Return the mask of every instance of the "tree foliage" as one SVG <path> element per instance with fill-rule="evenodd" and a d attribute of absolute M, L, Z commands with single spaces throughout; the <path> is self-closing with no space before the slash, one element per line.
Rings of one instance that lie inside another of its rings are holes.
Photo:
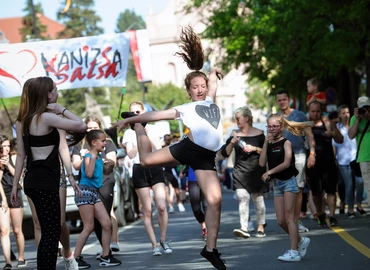
<path fill-rule="evenodd" d="M 23 17 L 22 21 L 23 27 L 19 30 L 21 35 L 22 35 L 22 42 L 26 41 L 30 39 L 41 39 L 43 40 L 48 39 L 47 34 L 46 36 L 47 30 L 47 26 L 42 24 L 37 14 L 42 14 L 44 13 L 40 3 L 37 4 L 33 6 L 33 9 L 35 13 L 36 25 L 37 37 L 35 32 L 34 25 L 33 14 L 30 0 L 27 0 L 25 8 L 23 10 L 27 14 Z"/>
<path fill-rule="evenodd" d="M 117 27 L 115 31 L 118 33 L 123 32 L 129 30 L 135 30 L 144 29 L 145 27 L 145 23 L 141 16 L 136 14 L 134 11 L 131 11 L 127 9 L 126 10 L 120 13 L 117 20 Z"/>
<path fill-rule="evenodd" d="M 211 39 L 221 45 L 220 61 L 226 70 L 246 64 L 245 72 L 249 74 L 249 78 L 267 82 L 272 92 L 282 88 L 286 89 L 299 98 L 303 100 L 307 94 L 305 85 L 308 78 L 319 77 L 323 82 L 323 86 L 333 86 L 338 89 L 339 102 L 354 103 L 357 97 L 360 86 L 360 78 L 370 74 L 370 42 L 368 38 L 370 33 L 370 21 L 368 17 L 370 6 L 370 0 L 349 1 L 343 0 L 336 1 L 332 0 L 325 1 L 315 0 L 308 1 L 292 0 L 221 0 L 217 1 L 205 0 L 192 0 L 186 8 L 188 12 L 198 11 L 200 15 L 206 17 L 207 27 L 203 34 L 204 38 Z M 370 87 L 367 87 L 367 94 L 370 95 Z"/>

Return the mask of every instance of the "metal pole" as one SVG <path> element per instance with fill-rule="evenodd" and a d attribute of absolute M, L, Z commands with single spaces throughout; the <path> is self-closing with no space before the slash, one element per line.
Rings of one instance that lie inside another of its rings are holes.
<path fill-rule="evenodd" d="M 38 31 L 36 23 L 37 22 L 36 20 L 36 16 L 34 7 L 33 0 L 29 0 L 29 2 L 31 9 L 33 21 L 33 25 L 34 35 L 35 37 L 33 38 L 37 39 L 39 38 L 38 35 Z"/>

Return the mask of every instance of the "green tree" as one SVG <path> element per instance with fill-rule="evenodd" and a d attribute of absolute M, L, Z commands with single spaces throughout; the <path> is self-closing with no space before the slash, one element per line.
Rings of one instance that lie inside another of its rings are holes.
<path fill-rule="evenodd" d="M 123 32 L 129 30 L 135 30 L 144 29 L 145 27 L 145 23 L 143 19 L 140 15 L 138 15 L 133 11 L 126 9 L 125 11 L 120 13 L 117 20 L 117 27 L 115 31 L 118 33 Z"/>
<path fill-rule="evenodd" d="M 200 15 L 207 16 L 207 27 L 203 34 L 204 37 L 219 42 L 225 53 L 219 54 L 224 69 L 229 69 L 244 64 L 248 65 L 245 72 L 249 74 L 249 78 L 268 83 L 272 93 L 278 89 L 284 88 L 303 101 L 307 95 L 305 85 L 308 78 L 319 77 L 323 82 L 324 86 L 335 86 L 339 91 L 340 102 L 355 103 L 359 89 L 360 77 L 370 72 L 370 63 L 367 69 L 370 42 L 368 38 L 370 29 L 370 22 L 367 18 L 370 0 L 350 1 L 324 1 L 314 0 L 310 1 L 290 0 L 256 0 L 252 1 L 226 0 L 215 1 L 205 0 L 193 0 L 187 8 L 188 12 L 200 11 Z M 370 86 L 367 90 L 369 95 Z"/>
<path fill-rule="evenodd" d="M 101 20 L 100 16 L 96 15 L 96 11 L 92 9 L 94 6 L 94 0 L 73 0 L 72 4 L 67 12 L 62 13 L 64 6 L 60 8 L 57 14 L 57 18 L 65 25 L 65 29 L 59 33 L 59 38 L 66 38 L 81 37 L 97 35 L 104 33 L 104 29 L 97 25 Z"/>
<path fill-rule="evenodd" d="M 47 34 L 47 26 L 42 24 L 37 14 L 42 14 L 44 13 L 42 8 L 41 3 L 39 3 L 35 5 L 33 5 L 34 13 L 35 11 L 35 16 L 34 16 L 33 17 L 32 6 L 32 1 L 30 0 L 26 0 L 26 5 L 23 11 L 27 13 L 22 19 L 22 21 L 23 27 L 19 30 L 21 35 L 22 35 L 22 42 L 26 41 L 30 39 L 47 39 L 46 32 Z M 36 25 L 37 37 L 36 35 L 34 27 L 34 17 L 35 17 L 36 20 Z"/>

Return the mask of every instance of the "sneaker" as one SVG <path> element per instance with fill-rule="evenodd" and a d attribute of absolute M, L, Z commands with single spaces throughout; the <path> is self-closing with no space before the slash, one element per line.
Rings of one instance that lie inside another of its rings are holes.
<path fill-rule="evenodd" d="M 73 256 L 72 257 L 71 259 L 65 259 L 64 257 L 65 266 L 65 270 L 78 270 L 79 268 L 79 266 L 77 262 Z"/>
<path fill-rule="evenodd" d="M 297 223 L 298 229 L 300 233 L 307 232 L 309 232 L 309 229 L 308 228 L 304 226 L 300 220 L 298 220 Z"/>
<path fill-rule="evenodd" d="M 86 269 L 91 267 L 91 265 L 84 261 L 82 256 L 79 256 L 76 258 L 75 259 L 78 265 L 78 269 Z"/>
<path fill-rule="evenodd" d="M 6 264 L 3 269 L 6 270 L 11 270 L 12 269 L 12 265 L 10 264 Z"/>
<path fill-rule="evenodd" d="M 367 214 L 367 212 L 363 209 L 359 209 L 357 206 L 356 209 L 360 216 L 366 216 Z"/>
<path fill-rule="evenodd" d="M 116 252 L 120 251 L 120 247 L 119 246 L 116 242 L 112 242 L 110 246 L 111 250 L 115 252 Z"/>
<path fill-rule="evenodd" d="M 298 244 L 298 251 L 301 258 L 303 258 L 305 255 L 308 247 L 310 243 L 310 239 L 307 237 L 302 237 L 301 241 Z"/>
<path fill-rule="evenodd" d="M 354 212 L 350 213 L 347 213 L 349 219 L 352 219 L 356 217 L 354 216 L 356 216 Z"/>
<path fill-rule="evenodd" d="M 322 215 L 318 215 L 317 219 L 319 226 L 323 227 L 327 227 L 326 219 L 326 215 L 324 214 L 320 214 Z"/>
<path fill-rule="evenodd" d="M 258 231 L 256 235 L 256 237 L 261 238 L 266 237 L 266 234 L 264 232 L 260 231 Z"/>
<path fill-rule="evenodd" d="M 330 225 L 331 227 L 339 225 L 338 224 L 338 223 L 337 219 L 333 216 L 332 215 L 329 219 Z"/>
<path fill-rule="evenodd" d="M 252 221 L 249 221 L 248 224 L 248 232 L 254 232 L 255 230 L 254 226 Z"/>
<path fill-rule="evenodd" d="M 298 252 L 299 251 L 289 250 L 285 252 L 284 255 L 278 257 L 278 260 L 283 261 L 289 262 L 296 261 L 301 261 L 301 258 Z"/>
<path fill-rule="evenodd" d="M 207 229 L 206 228 L 202 228 L 202 235 L 205 241 L 207 240 Z"/>
<path fill-rule="evenodd" d="M 27 265 L 27 264 L 26 260 L 21 261 L 23 260 L 19 260 L 17 265 L 17 269 L 18 268 L 26 267 Z"/>
<path fill-rule="evenodd" d="M 173 207 L 169 207 L 168 213 L 171 213 L 169 214 L 174 213 L 174 208 Z"/>
<path fill-rule="evenodd" d="M 160 245 L 165 253 L 169 254 L 172 253 L 172 250 L 169 244 L 169 242 L 165 241 L 160 241 Z"/>
<path fill-rule="evenodd" d="M 225 264 L 226 262 L 222 259 L 220 258 L 221 254 L 220 252 L 219 254 L 217 249 L 213 249 L 213 251 L 211 252 L 207 251 L 206 246 L 205 246 L 200 253 L 200 255 L 204 257 L 206 259 L 217 269 L 221 270 L 225 270 L 226 268 Z"/>
<path fill-rule="evenodd" d="M 234 229 L 233 232 L 236 237 L 246 238 L 250 238 L 250 236 L 249 232 L 246 231 L 241 229 Z"/>
<path fill-rule="evenodd" d="M 99 265 L 102 266 L 108 267 L 111 266 L 117 266 L 121 264 L 122 262 L 119 260 L 115 258 L 111 255 L 106 255 L 105 257 L 101 256 Z"/>
<path fill-rule="evenodd" d="M 122 118 L 126 119 L 132 117 L 136 116 L 138 115 L 132 112 L 122 112 L 121 115 Z M 131 129 L 134 130 L 135 122 L 134 124 L 130 124 Z M 142 123 L 142 126 L 145 127 L 146 125 L 146 123 Z"/>
<path fill-rule="evenodd" d="M 153 248 L 153 256 L 158 256 L 162 255 L 161 250 L 159 246 L 157 246 Z"/>
<path fill-rule="evenodd" d="M 179 212 L 185 212 L 185 207 L 184 206 L 181 202 L 178 204 Z"/>

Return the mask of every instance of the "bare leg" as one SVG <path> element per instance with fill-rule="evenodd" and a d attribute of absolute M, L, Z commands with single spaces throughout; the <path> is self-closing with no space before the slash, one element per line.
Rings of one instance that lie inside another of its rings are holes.
<path fill-rule="evenodd" d="M 112 206 L 111 213 L 112 230 L 112 234 L 111 238 L 112 242 L 114 242 L 118 244 L 119 243 L 118 238 L 118 226 L 117 219 L 113 210 L 113 208 Z"/>
<path fill-rule="evenodd" d="M 72 251 L 70 247 L 70 232 L 67 224 L 66 223 L 65 215 L 66 203 L 66 188 L 60 187 L 59 192 L 60 196 L 61 216 L 61 233 L 60 238 L 59 240 L 63 247 L 63 251 L 62 254 L 64 258 L 68 258 L 72 255 Z"/>
<path fill-rule="evenodd" d="M 158 212 L 158 220 L 160 231 L 160 239 L 162 242 L 166 241 L 166 237 L 168 222 L 168 215 L 166 207 L 165 196 L 165 184 L 163 183 L 158 183 L 152 187 L 154 194 L 156 205 Z"/>
<path fill-rule="evenodd" d="M 197 180 L 202 191 L 205 197 L 208 204 L 205 220 L 208 235 L 207 236 L 207 250 L 210 251 L 217 247 L 217 242 L 218 234 L 220 223 L 221 207 L 222 197 L 220 185 L 217 175 L 216 171 L 208 170 L 196 170 L 195 172 Z"/>
<path fill-rule="evenodd" d="M 152 213 L 152 200 L 150 194 L 150 190 L 149 186 L 144 188 L 140 188 L 136 189 L 136 191 L 140 200 L 142 204 L 142 209 L 145 229 L 148 235 L 150 241 L 153 247 L 159 246 L 156 240 L 156 239 L 153 222 Z"/>
<path fill-rule="evenodd" d="M 336 195 L 335 193 L 333 194 L 327 194 L 327 202 L 330 214 L 330 216 L 335 216 L 336 202 Z"/>
<path fill-rule="evenodd" d="M 34 227 L 34 233 L 36 245 L 36 248 L 38 248 L 41 238 L 41 227 L 37 216 L 35 207 L 32 201 L 29 197 L 27 197 L 30 207 L 31 210 Z"/>
<path fill-rule="evenodd" d="M 23 208 L 12 208 L 14 209 L 9 209 L 10 211 L 10 215 L 12 223 L 13 228 L 13 232 L 15 236 L 17 246 L 18 254 L 18 260 L 23 261 L 24 261 L 24 253 L 25 241 L 22 229 L 23 212 Z"/>
<path fill-rule="evenodd" d="M 10 209 L 4 210 L 0 206 L 0 222 L 1 240 L 1 244 L 5 261 L 6 263 L 11 264 L 11 255 L 10 230 L 10 212 L 9 214 Z"/>

